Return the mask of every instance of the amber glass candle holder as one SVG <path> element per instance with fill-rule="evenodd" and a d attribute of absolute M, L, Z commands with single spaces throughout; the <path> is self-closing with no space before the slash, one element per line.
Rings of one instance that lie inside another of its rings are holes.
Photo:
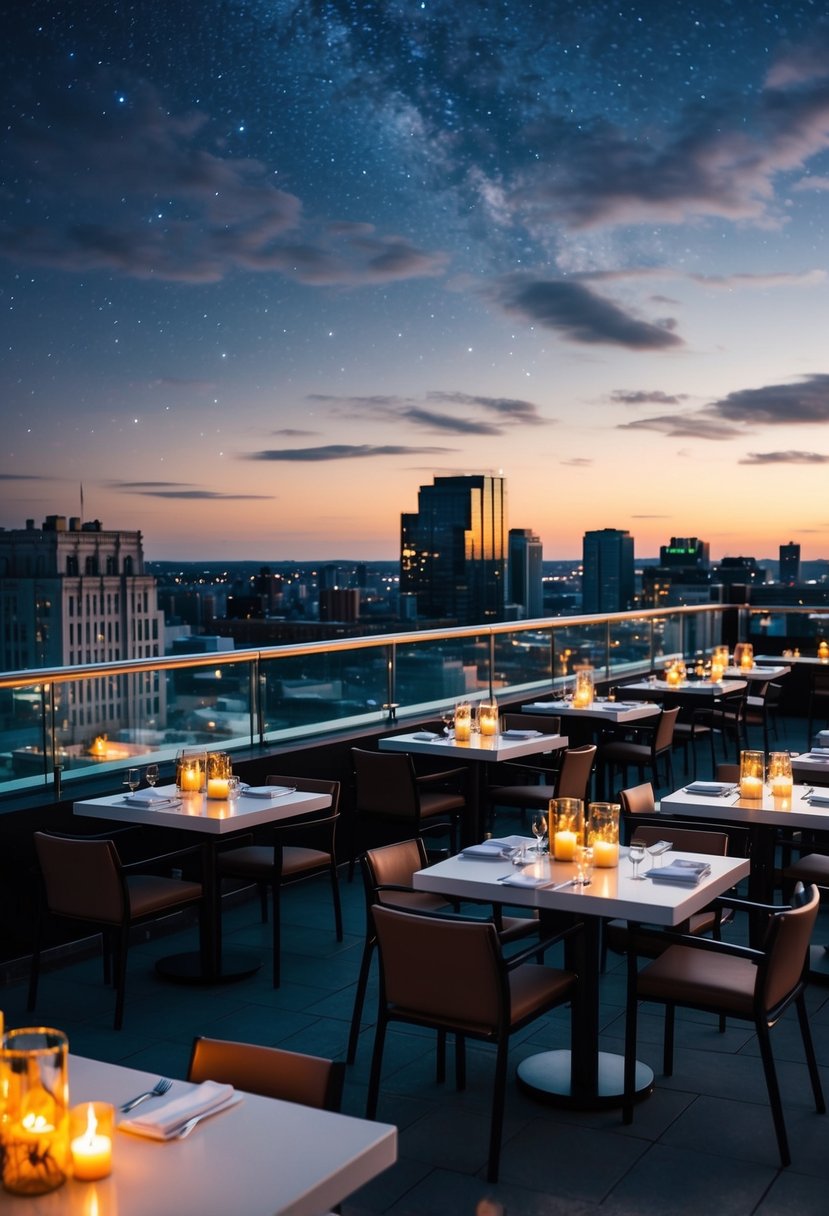
<path fill-rule="evenodd" d="M 12 1029 L 3 1035 L 0 1051 L 0 1094 L 4 1094 L 5 1106 L 2 1122 L 2 1182 L 6 1190 L 14 1194 L 32 1196 L 45 1194 L 61 1186 L 67 1177 L 69 1160 L 68 1076 L 68 1042 L 64 1032 L 44 1027 Z"/>
<path fill-rule="evenodd" d="M 463 742 L 467 742 L 471 739 L 472 725 L 472 707 L 470 703 L 466 701 L 462 701 L 457 704 L 455 708 L 454 721 L 454 732 L 456 741 Z"/>
<path fill-rule="evenodd" d="M 593 864 L 598 868 L 609 868 L 618 866 L 619 858 L 619 833 L 620 805 L 616 804 L 596 802 L 588 805 L 588 837 L 587 842 L 593 853 Z"/>
<path fill-rule="evenodd" d="M 208 799 L 221 800 L 227 800 L 229 792 L 229 784 L 232 773 L 232 763 L 231 756 L 225 752 L 208 752 L 207 756 L 206 771 L 206 791 Z"/>
<path fill-rule="evenodd" d="M 573 798 L 560 798 L 551 800 L 553 815 L 552 829 L 550 836 L 552 843 L 551 853 L 556 861 L 571 862 L 575 860 L 577 846 L 584 844 L 584 817 L 582 800 Z"/>
<path fill-rule="evenodd" d="M 739 792 L 742 799 L 758 801 L 762 799 L 764 787 L 765 773 L 765 754 L 761 751 L 744 750 L 740 754 L 740 773 Z"/>
<path fill-rule="evenodd" d="M 770 792 L 775 799 L 791 799 L 793 789 L 793 779 L 791 757 L 789 752 L 770 752 L 768 765 L 767 778 Z"/>
<path fill-rule="evenodd" d="M 575 688 L 573 696 L 573 708 L 589 708 L 593 705 L 594 697 L 594 673 L 593 668 L 579 668 L 575 673 Z"/>

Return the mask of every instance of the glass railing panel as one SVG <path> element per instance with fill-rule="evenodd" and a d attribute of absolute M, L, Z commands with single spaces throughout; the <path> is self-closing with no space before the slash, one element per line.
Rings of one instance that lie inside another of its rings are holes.
<path fill-rule="evenodd" d="M 536 628 L 498 634 L 494 638 L 494 661 L 493 688 L 496 696 L 518 695 L 522 692 L 548 692 L 552 686 L 552 669 L 551 630 Z"/>
<path fill-rule="evenodd" d="M 30 686 L 0 689 L 0 790 L 12 791 L 38 787 L 53 779 L 54 764 L 51 728 L 51 689 L 49 685 L 34 683 Z"/>
<path fill-rule="evenodd" d="M 608 679 L 612 682 L 620 681 L 628 678 L 632 679 L 649 671 L 653 664 L 652 646 L 653 642 L 652 619 L 644 617 L 631 616 L 620 620 L 612 620 L 609 625 L 609 664 Z"/>
<path fill-rule="evenodd" d="M 350 650 L 320 651 L 294 656 L 263 658 L 260 669 L 260 691 L 265 737 L 273 740 L 290 734 L 313 733 L 344 726 L 346 722 L 375 721 L 383 714 L 388 698 L 388 644 Z"/>
<path fill-rule="evenodd" d="M 223 663 L 215 661 L 203 666 L 176 667 L 162 674 L 163 682 L 163 712 L 158 722 L 152 724 L 151 736 L 157 745 L 175 749 L 183 747 L 202 746 L 210 749 L 248 746 L 258 738 L 256 716 L 252 699 L 252 664 L 247 662 Z"/>
<path fill-rule="evenodd" d="M 398 716 L 419 712 L 439 712 L 444 707 L 466 698 L 474 699 L 488 695 L 490 675 L 490 637 L 488 633 L 467 636 L 449 635 L 439 640 L 407 641 L 396 646 L 395 674 L 395 699 L 399 704 Z"/>
<path fill-rule="evenodd" d="M 556 626 L 553 632 L 553 676 L 556 687 L 563 685 L 572 685 L 575 670 L 580 667 L 593 666 L 596 680 L 604 679 L 607 657 L 607 625 L 603 622 L 580 625 L 572 622 L 564 626 Z"/>

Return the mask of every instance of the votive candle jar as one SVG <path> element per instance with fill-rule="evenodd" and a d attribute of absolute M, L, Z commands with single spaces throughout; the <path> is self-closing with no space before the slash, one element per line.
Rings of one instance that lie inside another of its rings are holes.
<path fill-rule="evenodd" d="M 593 864 L 598 868 L 610 868 L 618 866 L 619 858 L 619 830 L 620 804 L 596 802 L 588 805 L 588 829 L 587 842 L 593 852 Z"/>
<path fill-rule="evenodd" d="M 552 841 L 552 850 L 555 861 L 572 862 L 575 858 L 577 846 L 584 843 L 584 817 L 582 800 L 573 798 L 560 798 L 551 800 L 552 820 L 549 836 Z"/>
<path fill-rule="evenodd" d="M 6 1031 L 0 1049 L 0 1091 L 6 1100 L 2 1123 L 2 1180 L 4 1188 L 14 1194 L 36 1196 L 56 1190 L 67 1178 L 69 1159 L 68 1075 L 68 1042 L 64 1032 L 46 1027 L 31 1027 Z"/>
<path fill-rule="evenodd" d="M 499 715 L 498 707 L 496 702 L 483 701 L 479 703 L 477 713 L 478 730 L 482 737 L 492 737 L 496 736 L 498 731 Z"/>
<path fill-rule="evenodd" d="M 225 752 L 208 752 L 207 756 L 206 779 L 206 790 L 208 799 L 221 800 L 227 800 L 229 791 L 229 781 L 232 774 L 232 764 L 230 755 Z"/>
<path fill-rule="evenodd" d="M 792 797 L 793 783 L 791 757 L 788 752 L 775 751 L 770 753 L 769 758 L 767 776 L 770 792 L 774 798 L 783 798 L 788 799 Z"/>
<path fill-rule="evenodd" d="M 741 799 L 754 800 L 762 800 L 765 775 L 765 754 L 761 751 L 745 750 L 740 753 L 740 774 L 739 791 Z"/>
<path fill-rule="evenodd" d="M 455 710 L 454 723 L 455 721 L 454 732 L 456 741 L 463 742 L 467 742 L 471 739 L 472 725 L 472 707 L 470 703 L 466 701 L 462 701 L 456 705 Z"/>
<path fill-rule="evenodd" d="M 594 696 L 594 671 L 592 667 L 586 667 L 575 670 L 575 688 L 573 696 L 573 707 L 585 709 L 593 706 Z"/>

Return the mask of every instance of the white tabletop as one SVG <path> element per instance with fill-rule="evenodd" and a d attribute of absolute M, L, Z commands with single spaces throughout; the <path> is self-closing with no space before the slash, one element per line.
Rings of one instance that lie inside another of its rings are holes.
<path fill-rule="evenodd" d="M 827 749 L 826 753 L 814 752 L 805 753 L 792 757 L 792 770 L 796 780 L 808 783 L 811 780 L 826 780 L 829 776 L 829 744 L 825 744 Z"/>
<path fill-rule="evenodd" d="M 783 665 L 767 666 L 759 666 L 755 663 L 753 667 L 748 669 L 737 666 L 730 666 L 726 668 L 724 674 L 726 678 L 742 679 L 749 682 L 758 681 L 766 682 L 778 679 L 790 674 L 792 667 Z"/>
<path fill-rule="evenodd" d="M 660 804 L 663 811 L 706 819 L 775 827 L 808 828 L 819 831 L 829 830 L 829 806 L 810 806 L 807 800 L 810 787 L 794 784 L 791 800 L 773 799 L 766 786 L 761 800 L 744 800 L 735 794 L 723 797 L 688 794 L 684 788 L 662 798 Z"/>
<path fill-rule="evenodd" d="M 474 760 L 488 762 L 498 762 L 566 748 L 569 741 L 566 736 L 540 733 L 530 738 L 514 738 L 501 733 L 491 736 L 483 736 L 474 731 L 469 742 L 438 736 L 432 739 L 418 738 L 419 732 L 380 737 L 379 749 L 435 756 L 455 760 Z"/>
<path fill-rule="evenodd" d="M 594 868 L 592 882 L 585 888 L 568 887 L 557 891 L 549 887 L 515 887 L 497 881 L 513 869 L 509 862 L 464 858 L 458 855 L 417 872 L 413 878 L 414 888 L 466 899 L 572 912 L 583 915 L 634 920 L 664 926 L 676 926 L 749 874 L 748 859 L 705 855 L 712 872 L 695 886 L 633 880 L 633 865 L 626 856 L 621 857 L 617 868 Z M 572 863 L 555 862 L 545 857 L 520 871 L 525 874 L 543 876 L 553 884 L 568 881 L 576 870 Z M 659 859 L 664 865 L 679 856 L 692 856 L 668 851 Z M 643 874 L 650 869 L 650 857 L 641 864 Z M 665 823 L 665 839 L 670 841 L 670 823 Z"/>
<path fill-rule="evenodd" d="M 821 667 L 825 668 L 829 667 L 829 659 L 820 659 L 815 655 L 786 655 L 782 657 L 784 664 Z M 755 655 L 755 662 L 763 664 L 779 663 L 781 660 L 781 656 L 773 656 Z"/>
<path fill-rule="evenodd" d="M 678 684 L 669 684 L 665 679 L 657 679 L 653 681 L 644 680 L 620 686 L 621 693 L 648 693 L 652 695 L 679 694 L 687 694 L 712 698 L 743 690 L 747 687 L 747 680 L 742 679 L 728 679 L 715 683 L 708 680 L 686 680 Z"/>
<path fill-rule="evenodd" d="M 186 794 L 176 803 L 158 807 L 132 805 L 123 794 L 74 802 L 74 813 L 78 815 L 151 826 L 169 827 L 211 835 L 223 835 L 326 808 L 331 805 L 330 795 L 294 791 L 289 794 L 267 798 L 242 795 L 233 801 L 207 799 L 204 794 Z M 176 795 L 175 786 L 159 788 L 159 794 Z"/>
<path fill-rule="evenodd" d="M 319 1216 L 394 1163 L 397 1158 L 397 1130 L 394 1126 L 322 1111 L 300 1105 L 246 1094 L 240 1103 L 203 1121 L 185 1140 L 157 1141 L 125 1132 L 116 1132 L 112 1176 L 97 1183 L 69 1180 L 55 1192 L 34 1199 L 2 1193 L 2 1212 L 36 1216 L 174 1216 Z M 154 1084 L 158 1075 L 69 1055 L 70 1103 L 104 1099 L 118 1105 Z M 187 1082 L 174 1081 L 171 1097 L 192 1087 Z"/>
<path fill-rule="evenodd" d="M 534 714 L 568 715 L 574 718 L 586 718 L 611 724 L 637 721 L 658 715 L 661 711 L 661 705 L 640 700 L 630 702 L 620 701 L 610 701 L 597 698 L 590 707 L 576 707 L 571 702 L 551 701 L 522 704 L 521 709 L 523 713 Z"/>

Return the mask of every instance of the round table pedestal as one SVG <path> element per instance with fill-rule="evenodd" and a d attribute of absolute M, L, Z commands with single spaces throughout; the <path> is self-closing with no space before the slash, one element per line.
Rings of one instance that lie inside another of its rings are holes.
<path fill-rule="evenodd" d="M 522 1060 L 517 1069 L 517 1076 L 522 1089 L 541 1100 L 551 1104 L 579 1109 L 593 1109 L 622 1106 L 624 1093 L 624 1056 L 602 1052 L 598 1053 L 598 1078 L 597 1091 L 593 1094 L 573 1094 L 571 1090 L 571 1054 L 569 1050 L 557 1050 L 537 1054 Z M 646 1097 L 653 1090 L 654 1074 L 648 1066 L 637 1061 L 635 1077 L 635 1092 L 637 1101 Z"/>
<path fill-rule="evenodd" d="M 221 970 L 215 975 L 204 970 L 202 957 L 199 951 L 186 952 L 161 958 L 155 964 L 156 972 L 164 978 L 178 983 L 196 985 L 224 984 L 237 981 L 252 975 L 263 965 L 260 956 L 252 952 L 232 950 L 222 950 Z"/>

